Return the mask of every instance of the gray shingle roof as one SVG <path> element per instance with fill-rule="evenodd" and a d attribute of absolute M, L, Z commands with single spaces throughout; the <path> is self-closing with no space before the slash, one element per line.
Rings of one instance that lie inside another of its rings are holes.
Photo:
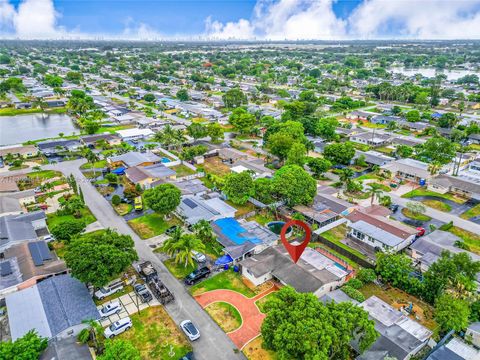
<path fill-rule="evenodd" d="M 45 218 L 45 213 L 40 210 L 34 212 L 15 215 L 8 215 L 0 217 L 0 249 L 5 246 L 13 242 L 33 240 L 37 239 L 37 235 L 32 224 L 33 221 L 43 219 Z"/>

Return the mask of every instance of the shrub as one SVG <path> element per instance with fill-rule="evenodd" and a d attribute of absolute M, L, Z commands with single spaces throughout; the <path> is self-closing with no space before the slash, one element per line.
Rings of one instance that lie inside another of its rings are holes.
<path fill-rule="evenodd" d="M 359 291 L 348 285 L 346 285 L 341 288 L 341 289 L 343 292 L 353 299 L 359 302 L 361 302 L 365 301 L 365 298 L 363 294 Z"/>
<path fill-rule="evenodd" d="M 347 286 L 351 287 L 358 290 L 359 289 L 364 285 L 362 281 L 356 278 L 352 278 L 354 279 L 349 280 L 347 284 Z"/>
<path fill-rule="evenodd" d="M 444 224 L 441 226 L 440 226 L 439 230 L 446 231 L 450 230 L 453 226 L 453 221 L 449 221 L 451 222 Z"/>
<path fill-rule="evenodd" d="M 121 197 L 119 195 L 115 194 L 114 196 L 113 194 L 111 201 L 114 206 L 116 206 L 120 204 L 121 202 Z"/>
<path fill-rule="evenodd" d="M 371 283 L 372 282 L 376 280 L 376 274 L 374 270 L 372 269 L 362 269 L 358 271 L 357 278 L 365 284 Z"/>

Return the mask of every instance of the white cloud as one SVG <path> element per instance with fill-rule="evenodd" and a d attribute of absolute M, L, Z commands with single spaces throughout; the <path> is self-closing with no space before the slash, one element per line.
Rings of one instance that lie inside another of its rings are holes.
<path fill-rule="evenodd" d="M 7 1 L 9 0 L 0 0 L 0 31 L 4 31 L 7 30 L 13 26 L 13 20 L 15 12 L 15 10 L 13 6 Z"/>
<path fill-rule="evenodd" d="M 274 40 L 321 39 L 325 40 L 351 38 L 355 39 L 372 38 L 389 38 L 394 37 L 430 39 L 480 38 L 480 0 L 364 0 L 350 15 L 346 20 L 337 17 L 333 10 L 333 4 L 335 0 L 258 0 L 253 11 L 251 19 L 241 19 L 236 22 L 221 23 L 210 18 L 206 21 L 205 36 L 212 38 L 220 38 L 224 39 L 233 38 L 242 39 L 255 37 Z"/>
<path fill-rule="evenodd" d="M 16 33 L 17 36 L 21 38 L 49 38 L 57 36 L 63 30 L 56 28 L 56 22 L 58 15 L 55 10 L 54 5 L 52 0 L 25 0 L 19 4 L 18 9 L 15 13 L 13 18 L 13 22 Z"/>
<path fill-rule="evenodd" d="M 349 17 L 351 35 L 361 38 L 369 38 L 390 37 L 389 27 L 393 24 L 399 37 L 428 39 L 480 38 L 480 1 L 476 0 L 464 1 L 443 0 L 403 1 L 365 0 Z"/>

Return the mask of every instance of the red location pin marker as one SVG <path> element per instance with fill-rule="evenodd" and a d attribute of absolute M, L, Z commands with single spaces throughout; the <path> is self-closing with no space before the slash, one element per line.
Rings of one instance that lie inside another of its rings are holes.
<path fill-rule="evenodd" d="M 311 237 L 311 229 L 307 224 L 302 221 L 298 220 L 289 220 L 283 227 L 280 234 L 281 240 L 284 246 L 290 255 L 294 263 L 298 263 L 297 262 L 310 241 Z M 305 230 L 305 239 L 301 244 L 297 245 L 293 245 L 287 241 L 286 233 L 289 228 L 295 225 L 300 227 Z"/>

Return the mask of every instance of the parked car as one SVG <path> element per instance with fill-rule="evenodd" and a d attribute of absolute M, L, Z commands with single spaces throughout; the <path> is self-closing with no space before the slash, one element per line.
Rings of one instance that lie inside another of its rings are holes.
<path fill-rule="evenodd" d="M 104 330 L 104 336 L 109 339 L 126 331 L 132 327 L 132 322 L 130 318 L 129 317 L 125 317 L 115 322 L 108 327 Z"/>
<path fill-rule="evenodd" d="M 173 226 L 172 226 L 165 231 L 166 236 L 167 235 L 169 235 L 173 234 L 178 227 L 179 226 L 175 225 Z"/>
<path fill-rule="evenodd" d="M 54 241 L 55 239 L 53 235 L 49 234 L 50 235 L 45 235 L 43 238 L 43 240 L 47 242 Z"/>
<path fill-rule="evenodd" d="M 135 211 L 142 211 L 143 209 L 143 204 L 142 197 L 140 196 L 136 197 L 135 198 L 134 203 L 134 207 Z"/>
<path fill-rule="evenodd" d="M 149 302 L 149 301 L 153 300 L 153 296 L 152 295 L 148 289 L 144 284 L 135 284 L 134 287 L 134 289 L 137 295 L 143 303 Z"/>
<path fill-rule="evenodd" d="M 192 285 L 199 281 L 200 280 L 206 277 L 210 274 L 210 271 L 208 267 L 203 267 L 201 268 L 196 270 L 191 273 L 186 277 L 184 281 L 186 285 Z"/>
<path fill-rule="evenodd" d="M 97 291 L 94 294 L 95 297 L 100 300 L 115 293 L 122 291 L 124 287 L 122 281 L 116 280 L 118 281 L 113 282 L 106 286 L 101 288 Z"/>
<path fill-rule="evenodd" d="M 101 318 L 103 319 L 108 317 L 111 315 L 120 313 L 122 309 L 120 303 L 118 302 L 113 302 L 104 306 L 103 308 L 99 309 L 99 313 Z"/>
<path fill-rule="evenodd" d="M 420 237 L 424 235 L 425 235 L 426 231 L 423 227 L 418 227 L 416 228 L 417 232 L 417 235 L 415 236 Z"/>
<path fill-rule="evenodd" d="M 192 322 L 191 320 L 185 320 L 181 322 L 180 326 L 181 328 L 189 339 L 189 340 L 193 341 L 199 339 L 200 337 L 200 333 L 199 331 Z"/>
<path fill-rule="evenodd" d="M 394 204 L 392 203 L 389 207 L 390 210 L 394 213 L 398 211 L 399 207 L 399 205 L 398 204 Z"/>
<path fill-rule="evenodd" d="M 192 251 L 193 257 L 197 262 L 202 263 L 207 261 L 206 256 L 202 253 L 196 251 Z"/>

